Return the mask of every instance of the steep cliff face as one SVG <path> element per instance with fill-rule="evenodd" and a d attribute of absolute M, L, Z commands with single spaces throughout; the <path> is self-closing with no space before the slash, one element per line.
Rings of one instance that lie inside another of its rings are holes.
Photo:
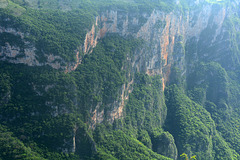
<path fill-rule="evenodd" d="M 233 35 L 229 34 L 228 22 L 233 12 L 236 13 L 231 6 L 205 3 L 205 2 L 196 1 L 195 3 L 189 11 L 182 12 L 178 11 L 167 13 L 157 10 L 155 10 L 151 13 L 144 13 L 131 15 L 120 11 L 115 11 L 111 10 L 101 13 L 96 19 L 96 24 L 91 28 L 96 30 L 95 31 L 91 30 L 86 37 L 85 46 L 85 52 L 91 52 L 91 49 L 95 47 L 99 39 L 103 38 L 108 33 L 117 33 L 123 36 L 132 36 L 136 38 L 142 39 L 147 43 L 146 47 L 141 49 L 140 54 L 142 56 L 136 56 L 136 59 L 132 58 L 132 67 L 141 72 L 144 72 L 151 76 L 156 75 L 162 75 L 162 82 L 163 90 L 165 89 L 165 85 L 171 83 L 176 80 L 174 77 L 170 77 L 171 73 L 176 74 L 174 69 L 177 68 L 179 72 L 177 76 L 182 78 L 183 83 L 185 83 L 189 74 L 195 72 L 197 64 L 201 62 L 207 62 L 214 61 L 220 64 L 227 69 L 235 69 L 236 64 L 239 64 L 238 59 L 239 54 L 237 54 L 238 46 L 233 44 L 235 40 L 231 38 Z M 226 145 L 219 136 L 217 131 L 209 134 L 209 141 L 205 144 L 202 143 L 188 150 L 189 149 L 182 144 L 187 143 L 194 145 L 198 142 L 194 141 L 182 142 L 177 138 L 177 147 L 176 147 L 174 142 L 165 137 L 159 143 L 156 148 L 157 152 L 177 160 L 177 148 L 182 152 L 186 151 L 190 153 L 192 152 L 206 152 L 206 156 L 210 159 L 218 157 L 211 152 L 217 148 L 217 144 L 211 144 L 220 141 Z M 218 95 L 226 91 L 217 91 L 206 96 Z M 122 105 L 118 104 L 114 110 L 122 111 Z M 113 110 L 112 119 L 118 118 Z M 103 112 L 100 117 L 100 121 L 104 121 Z M 230 156 L 232 153 L 226 150 L 226 154 Z M 215 130 L 214 124 L 213 123 L 210 129 Z M 96 122 L 98 121 L 98 117 L 94 116 Z M 96 107 L 94 114 L 98 112 Z M 206 99 L 213 101 L 210 97 Z M 199 4 L 201 7 L 197 8 Z M 231 24 L 235 27 L 237 25 Z"/>
<path fill-rule="evenodd" d="M 219 43 L 220 36 L 224 36 L 224 32 L 223 23 L 226 16 L 226 10 L 230 9 L 223 6 L 215 6 L 215 5 L 197 1 L 195 5 L 204 5 L 199 8 L 183 12 L 178 11 L 167 13 L 157 10 L 152 11 L 152 13 L 140 13 L 138 14 L 126 13 L 119 11 L 110 10 L 102 13 L 96 18 L 96 22 L 86 36 L 83 51 L 86 53 L 96 46 L 97 42 L 108 33 L 117 33 L 123 36 L 128 36 L 130 35 L 142 39 L 146 41 L 150 50 L 144 49 L 144 57 L 140 57 L 140 61 L 144 63 L 144 72 L 150 75 L 162 74 L 164 85 L 169 81 L 169 75 L 173 64 L 180 68 L 183 75 L 186 73 L 185 59 L 185 45 L 192 41 L 192 39 L 196 40 L 196 43 L 203 43 L 201 37 L 209 27 L 215 29 L 215 34 L 211 34 L 212 39 L 210 44 L 207 40 L 205 45 L 213 45 Z M 196 54 L 207 56 L 207 53 L 201 53 L 204 51 L 198 51 Z M 192 62 L 197 61 L 195 58 Z"/>
<path fill-rule="evenodd" d="M 226 7 L 219 6 L 215 6 L 211 4 L 201 2 L 196 2 L 196 6 L 200 3 L 203 5 L 201 8 L 188 11 L 183 13 L 179 11 L 167 13 L 157 10 L 155 10 L 150 13 L 132 14 L 116 10 L 109 10 L 100 14 L 97 18 L 91 29 L 86 35 L 83 48 L 83 52 L 86 54 L 91 53 L 93 48 L 97 45 L 98 41 L 104 37 L 107 33 L 116 33 L 122 36 L 132 36 L 139 39 L 143 39 L 147 44 L 146 46 L 139 50 L 134 54 L 134 58 L 131 59 L 131 63 L 133 70 L 144 72 L 151 76 L 156 75 L 162 75 L 162 85 L 164 90 L 166 84 L 170 82 L 170 75 L 172 67 L 176 67 L 180 69 L 180 76 L 185 77 L 187 73 L 194 70 L 190 68 L 198 61 L 198 57 L 190 59 L 188 53 L 192 46 L 187 48 L 187 54 L 186 51 L 186 46 L 194 40 L 198 44 L 206 42 L 205 46 L 210 45 L 219 44 L 219 35 L 224 36 L 220 33 L 225 31 L 223 24 L 226 16 Z M 111 105 L 115 106 L 113 110 L 109 112 L 108 118 L 111 123 L 114 119 L 122 117 L 124 103 L 124 99 L 129 99 L 123 93 L 129 92 L 129 89 L 124 84 L 121 96 L 122 102 L 115 102 Z M 100 104 L 98 104 L 92 112 L 92 120 L 97 123 L 104 121 L 104 111 L 98 111 Z M 201 39 L 205 31 L 212 25 L 216 31 L 215 34 L 211 34 L 213 38 L 210 43 Z M 191 54 L 208 56 L 200 50 L 195 52 L 191 52 Z M 225 58 L 221 58 L 218 60 L 222 60 Z M 133 82 L 129 82 L 130 85 Z"/>
<path fill-rule="evenodd" d="M 0 119 L 10 123 L 10 126 L 23 141 L 27 139 L 38 142 L 57 152 L 74 153 L 83 157 L 90 157 L 100 152 L 100 157 L 108 154 L 121 159 L 127 159 L 125 154 L 128 150 L 126 146 L 146 151 L 146 156 L 158 159 L 157 153 L 176 160 L 182 152 L 186 152 L 190 155 L 197 154 L 199 158 L 218 159 L 218 155 L 227 155 L 223 158 L 228 159 L 234 155 L 238 156 L 240 143 L 227 136 L 238 137 L 232 130 L 238 130 L 237 120 L 232 124 L 230 119 L 239 116 L 233 112 L 238 110 L 239 95 L 238 84 L 239 73 L 233 73 L 238 69 L 239 59 L 240 36 L 239 19 L 231 15 L 240 15 L 238 8 L 239 2 L 235 0 L 228 4 L 202 0 L 190 1 L 177 1 L 176 10 L 167 12 L 160 9 L 145 10 L 141 12 L 127 11 L 123 9 L 107 9 L 98 13 L 93 22 L 84 32 L 83 41 L 73 52 L 74 58 L 67 62 L 64 54 L 46 52 L 29 39 L 29 34 L 12 27 L 6 27 L 4 22 L 0 28 L 0 60 L 18 65 L 14 66 L 8 63 L 0 63 L 4 67 L 0 76 L 0 83 L 1 94 L 0 102 L 1 108 Z M 21 128 L 27 127 L 26 132 L 11 126 L 19 121 Z M 183 7 L 183 2 L 188 2 L 188 9 Z M 165 87 L 172 84 L 178 84 L 170 89 Z M 227 130 L 227 126 L 234 126 L 231 131 Z M 0 21 L 12 22 L 9 18 Z M 29 119 L 29 124 L 25 124 L 24 120 Z M 126 152 L 116 153 L 123 150 L 123 145 Z M 136 152 L 131 150 L 128 156 Z M 23 66 L 18 64 L 25 64 L 32 67 Z M 35 71 L 40 75 L 34 75 Z M 234 92 L 237 96 L 232 97 Z M 9 73 L 8 67 L 12 69 Z M 22 74 L 16 76 L 18 72 Z M 234 87 L 229 87 L 232 83 Z M 140 151 L 136 153 L 144 153 Z"/>
<path fill-rule="evenodd" d="M 194 7 L 188 11 L 181 12 L 177 10 L 173 12 L 168 13 L 158 10 L 154 10 L 150 13 L 147 11 L 140 13 L 129 13 L 118 10 L 108 10 L 99 14 L 95 19 L 95 22 L 89 32 L 86 34 L 83 46 L 80 47 L 84 54 L 91 53 L 92 49 L 97 45 L 98 41 L 104 37 L 108 33 L 117 33 L 123 36 L 128 36 L 130 35 L 145 40 L 148 44 L 150 51 L 146 49 L 144 51 L 145 58 L 141 57 L 141 61 L 145 63 L 143 71 L 150 75 L 161 74 L 163 75 L 164 86 L 168 81 L 169 75 L 171 71 L 171 67 L 176 61 L 184 74 L 186 68 L 184 67 L 185 51 L 185 44 L 193 39 L 197 41 L 201 41 L 200 37 L 209 27 L 215 30 L 215 32 L 211 41 L 211 44 L 218 43 L 217 40 L 222 37 L 223 39 L 224 31 L 222 28 L 226 16 L 226 10 L 230 10 L 230 8 L 216 6 L 200 1 L 192 2 Z M 34 45 L 24 39 L 24 33 L 12 28 L 7 28 L 1 27 L 0 30 L 1 34 L 10 34 L 18 37 L 22 44 L 22 46 L 4 41 L 1 48 L 1 59 L 14 63 L 23 63 L 32 66 L 38 66 L 49 65 L 56 69 L 64 69 L 68 72 L 76 69 L 76 68 L 81 62 L 82 57 L 78 51 L 76 51 L 76 62 L 67 64 L 60 56 L 55 56 L 50 53 L 45 53 L 41 56 L 45 57 L 46 61 L 44 62 L 39 62 L 39 56 L 36 52 L 36 49 Z M 198 51 L 200 56 L 204 55 L 206 57 L 208 53 L 201 53 L 205 51 Z M 197 8 L 198 5 L 202 5 L 201 8 Z"/>

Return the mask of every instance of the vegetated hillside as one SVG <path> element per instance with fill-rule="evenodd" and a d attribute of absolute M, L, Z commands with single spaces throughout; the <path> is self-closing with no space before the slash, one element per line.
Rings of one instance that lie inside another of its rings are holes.
<path fill-rule="evenodd" d="M 120 1 L 116 0 L 85 1 L 79 0 L 1 0 L 0 5 L 0 126 L 0 159 L 6 160 L 19 159 L 70 159 L 75 160 L 84 159 L 161 159 L 181 159 L 180 154 L 185 153 L 190 157 L 194 155 L 200 160 L 213 160 L 240 159 L 240 148 L 239 131 L 240 121 L 239 114 L 240 84 L 239 59 L 240 53 L 239 0 L 230 1 L 200 0 L 196 1 L 182 0 L 143 0 L 139 1 L 129 0 Z"/>

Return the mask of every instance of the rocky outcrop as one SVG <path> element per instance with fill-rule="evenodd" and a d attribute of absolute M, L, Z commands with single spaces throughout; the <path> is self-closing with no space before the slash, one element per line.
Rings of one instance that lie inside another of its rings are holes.
<path fill-rule="evenodd" d="M 60 56 L 56 56 L 50 53 L 49 54 L 45 53 L 44 52 L 43 57 L 47 60 L 43 62 L 39 62 L 39 57 L 36 53 L 36 49 L 34 45 L 24 39 L 25 35 L 25 34 L 13 28 L 6 28 L 0 27 L 0 34 L 7 34 L 7 36 L 13 36 L 20 43 L 16 43 L 11 41 L 7 42 L 6 40 L 5 44 L 0 47 L 0 60 L 4 61 L 8 61 L 8 62 L 17 64 L 21 63 L 22 64 L 26 64 L 30 66 L 41 66 L 48 65 L 52 67 L 52 68 L 59 69 L 63 68 L 62 63 L 64 62 L 62 58 Z"/>
<path fill-rule="evenodd" d="M 175 144 L 173 136 L 169 133 L 167 132 L 163 132 L 160 136 L 156 137 L 153 144 L 153 150 L 158 153 L 165 156 L 174 159 L 172 160 L 177 160 L 178 154 L 177 148 Z"/>
<path fill-rule="evenodd" d="M 96 128 L 95 127 L 97 123 L 101 123 L 106 119 L 108 122 L 113 123 L 115 119 L 119 119 L 119 118 L 123 117 L 124 114 L 123 109 L 124 111 L 125 101 L 129 98 L 129 94 L 132 92 L 133 88 L 133 80 L 132 80 L 127 84 L 123 84 L 123 85 L 120 91 L 120 96 L 119 100 L 116 100 L 112 103 L 107 104 L 107 105 L 104 107 L 109 109 L 108 110 L 100 109 L 102 102 L 100 102 L 96 105 L 95 109 L 90 111 L 91 115 L 92 124 L 91 125 L 92 128 Z"/>

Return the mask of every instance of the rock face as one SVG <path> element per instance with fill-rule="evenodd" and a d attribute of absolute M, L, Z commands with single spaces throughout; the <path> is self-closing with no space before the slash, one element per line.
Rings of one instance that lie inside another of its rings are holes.
<path fill-rule="evenodd" d="M 10 40 L 10 41 L 5 40 L 7 41 L 0 47 L 0 60 L 4 61 L 8 61 L 8 62 L 17 64 L 19 63 L 26 64 L 30 66 L 40 66 L 49 65 L 53 68 L 58 69 L 62 68 L 61 64 L 60 64 L 63 60 L 62 58 L 58 56 L 54 56 L 53 54 L 46 54 L 42 55 L 46 58 L 46 61 L 41 63 L 40 61 L 39 63 L 38 57 L 36 53 L 36 49 L 34 45 L 24 39 L 25 35 L 23 33 L 12 28 L 6 28 L 0 27 L 0 33 L 4 40 L 4 37 L 12 37 L 20 43 L 17 44 Z"/>
<path fill-rule="evenodd" d="M 84 44 L 83 51 L 86 53 L 91 52 L 91 49 L 95 47 L 99 39 L 103 38 L 108 33 L 117 33 L 123 36 L 127 36 L 130 35 L 145 40 L 148 44 L 151 51 L 145 50 L 144 56 L 144 71 L 150 75 L 162 74 L 164 83 L 163 88 L 168 81 L 172 66 L 174 65 L 181 69 L 183 76 L 186 72 L 185 59 L 185 45 L 194 39 L 196 43 L 200 43 L 201 37 L 205 30 L 213 28 L 216 31 L 211 40 L 211 44 L 219 43 L 219 37 L 224 35 L 223 23 L 227 14 L 226 12 L 227 8 L 223 7 L 217 7 L 213 5 L 197 1 L 194 3 L 205 5 L 199 9 L 192 10 L 182 13 L 177 11 L 175 12 L 166 13 L 155 9 L 151 14 L 147 13 L 136 14 L 128 13 L 123 13 L 120 11 L 109 10 L 100 14 L 96 19 L 96 21 L 91 30 L 87 33 Z M 195 54 L 207 55 L 202 53 L 199 51 Z M 205 42 L 209 44 L 209 41 Z"/>

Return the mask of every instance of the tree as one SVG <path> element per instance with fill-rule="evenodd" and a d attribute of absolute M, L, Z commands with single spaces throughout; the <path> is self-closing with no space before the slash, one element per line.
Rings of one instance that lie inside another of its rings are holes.
<path fill-rule="evenodd" d="M 193 156 L 189 159 L 187 154 L 185 153 L 184 153 L 179 156 L 186 159 L 184 160 L 197 160 L 196 157 L 196 155 Z"/>

